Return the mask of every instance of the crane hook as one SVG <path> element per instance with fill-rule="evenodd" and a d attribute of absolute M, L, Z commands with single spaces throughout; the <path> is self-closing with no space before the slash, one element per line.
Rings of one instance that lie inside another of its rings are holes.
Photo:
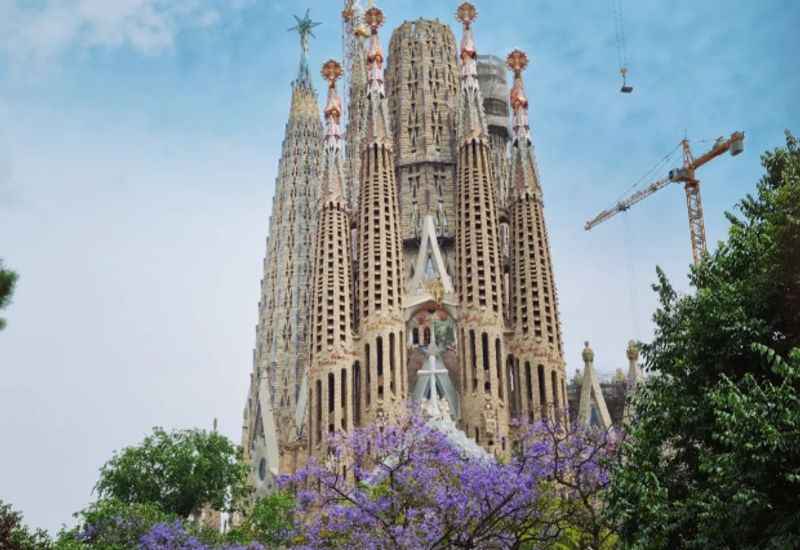
<path fill-rule="evenodd" d="M 620 90 L 621 93 L 632 93 L 633 87 L 626 83 L 626 78 L 628 70 L 624 65 L 620 70 L 621 75 L 623 80 L 622 86 Z"/>

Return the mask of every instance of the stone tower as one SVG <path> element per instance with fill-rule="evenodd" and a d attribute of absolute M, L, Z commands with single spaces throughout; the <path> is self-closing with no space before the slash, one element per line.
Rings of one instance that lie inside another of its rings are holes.
<path fill-rule="evenodd" d="M 510 304 L 512 309 L 510 317 L 513 328 L 510 350 L 512 355 L 508 360 L 509 377 L 515 381 L 512 408 L 514 414 L 531 420 L 554 411 L 563 412 L 567 402 L 565 376 L 557 298 L 544 211 L 543 197 L 530 136 L 528 117 L 528 103 L 522 80 L 522 72 L 528 64 L 526 53 L 516 50 L 508 56 L 507 63 L 514 73 L 514 82 L 511 93 L 513 140 L 511 150 L 509 190 L 510 198 L 509 213 L 511 224 L 510 271 Z"/>
<path fill-rule="evenodd" d="M 247 402 L 244 413 L 243 438 L 244 451 L 255 465 L 256 488 L 271 483 L 270 471 L 293 469 L 298 452 L 302 456 L 304 418 L 307 396 L 305 376 L 306 370 L 306 322 L 309 305 L 309 279 L 311 274 L 313 241 L 315 236 L 319 187 L 318 166 L 322 131 L 317 100 L 308 69 L 308 34 L 313 25 L 307 15 L 298 25 L 301 41 L 301 54 L 297 76 L 292 83 L 291 103 L 278 170 L 266 244 L 252 372 Z"/>
<path fill-rule="evenodd" d="M 357 387 L 359 373 L 350 371 L 354 361 L 353 351 L 350 220 L 343 191 L 344 175 L 340 126 L 342 106 L 336 91 L 336 80 L 342 75 L 342 68 L 336 61 L 330 60 L 323 65 L 322 74 L 329 84 L 327 101 L 324 113 L 326 124 L 321 165 L 321 203 L 317 233 L 316 257 L 314 265 L 311 306 L 309 389 L 310 398 L 309 433 L 312 454 L 323 455 L 323 436 L 339 430 L 350 431 L 353 426 L 353 416 L 348 414 L 351 395 L 349 380 Z M 351 406 L 357 408 L 358 402 Z"/>
<path fill-rule="evenodd" d="M 456 44 L 452 31 L 443 23 L 421 20 L 405 22 L 393 32 L 389 47 L 389 60 L 386 80 L 392 124 L 398 187 L 400 200 L 402 236 L 409 250 L 415 250 L 414 241 L 420 237 L 422 219 L 428 214 L 433 216 L 438 234 L 447 238 L 453 238 L 455 227 L 455 117 L 458 88 L 458 68 L 456 62 Z"/>
<path fill-rule="evenodd" d="M 507 68 L 503 59 L 493 55 L 478 55 L 477 61 L 478 77 L 487 124 L 494 176 L 493 180 L 496 185 L 496 203 L 498 208 L 499 234 L 499 243 L 504 266 L 507 266 L 510 253 L 510 247 L 508 215 L 508 174 L 510 133 L 509 124 L 509 90 L 507 82 Z M 510 311 L 508 293 L 510 282 L 506 273 L 503 281 L 506 322 Z"/>
<path fill-rule="evenodd" d="M 358 206 L 357 202 L 360 183 L 360 175 L 361 145 L 365 130 L 367 87 L 366 52 L 364 41 L 369 35 L 369 29 L 364 22 L 363 10 L 357 1 L 348 0 L 342 13 L 343 20 L 346 63 L 344 70 L 348 72 L 346 93 L 349 101 L 347 107 L 347 129 L 346 133 L 345 160 L 346 193 L 350 210 L 355 211 Z"/>
<path fill-rule="evenodd" d="M 383 55 L 378 33 L 384 19 L 383 12 L 373 7 L 365 12 L 364 19 L 371 32 L 367 54 L 367 80 L 366 125 L 361 152 L 361 171 L 357 228 L 358 234 L 358 278 L 359 344 L 364 373 L 364 390 L 363 409 L 357 413 L 364 422 L 387 421 L 404 409 L 406 391 L 404 329 L 402 310 L 404 294 L 404 263 L 401 240 L 392 135 L 384 82 Z"/>
<path fill-rule="evenodd" d="M 507 442 L 509 423 L 508 410 L 505 405 L 503 374 L 503 338 L 504 332 L 502 275 L 503 271 L 498 240 L 499 227 L 496 203 L 496 183 L 492 166 L 490 143 L 477 74 L 477 57 L 471 26 L 477 14 L 471 4 L 460 5 L 457 16 L 464 26 L 460 51 L 461 67 L 457 119 L 457 194 L 458 214 L 456 231 L 458 288 L 461 311 L 460 320 L 461 349 L 460 354 L 463 409 L 462 422 L 464 431 L 492 451 L 502 453 L 508 450 Z"/>

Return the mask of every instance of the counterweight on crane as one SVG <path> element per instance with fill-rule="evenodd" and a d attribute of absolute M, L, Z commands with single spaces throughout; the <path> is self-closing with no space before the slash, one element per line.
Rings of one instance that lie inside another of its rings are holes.
<path fill-rule="evenodd" d="M 707 251 L 707 247 L 699 180 L 695 176 L 696 169 L 729 150 L 734 157 L 743 151 L 744 132 L 736 131 L 727 139 L 719 138 L 709 151 L 698 157 L 693 156 L 687 139 L 682 140 L 680 145 L 683 153 L 683 166 L 669 171 L 667 177 L 656 181 L 644 188 L 619 201 L 616 205 L 601 212 L 595 217 L 585 223 L 585 230 L 589 230 L 619 213 L 627 210 L 632 206 L 673 182 L 683 182 L 686 196 L 692 250 L 694 263 L 698 264 L 703 256 Z"/>

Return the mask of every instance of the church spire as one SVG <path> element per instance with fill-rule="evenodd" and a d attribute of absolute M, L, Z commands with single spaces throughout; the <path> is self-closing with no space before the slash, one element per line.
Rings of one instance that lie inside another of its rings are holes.
<path fill-rule="evenodd" d="M 626 354 L 629 364 L 628 373 L 626 379 L 626 399 L 623 414 L 623 419 L 626 423 L 630 421 L 633 414 L 633 407 L 632 398 L 638 386 L 643 380 L 642 372 L 638 364 L 640 354 L 638 345 L 634 340 L 630 340 L 626 349 Z"/>
<path fill-rule="evenodd" d="M 402 308 L 404 301 L 404 260 L 399 225 L 399 211 L 394 159 L 383 77 L 383 56 L 377 32 L 385 19 L 380 9 L 373 7 L 364 12 L 364 20 L 371 32 L 368 54 L 368 70 L 366 132 L 361 151 L 361 177 L 358 206 L 358 250 L 360 267 L 357 276 L 359 319 L 364 370 L 364 408 L 365 420 L 385 421 L 394 418 L 401 412 L 406 393 L 406 384 L 404 322 Z"/>
<path fill-rule="evenodd" d="M 521 402 L 521 411 L 530 421 L 543 414 L 564 414 L 567 404 L 558 304 L 541 190 L 538 179 L 528 125 L 528 102 L 521 75 L 528 63 L 528 56 L 520 50 L 513 50 L 507 57 L 506 64 L 514 73 L 514 82 L 510 94 L 510 102 L 513 109 L 513 137 L 509 172 L 511 197 L 509 203 L 510 233 L 510 319 L 514 329 L 513 350 L 516 360 L 524 366 L 526 378 L 529 370 L 540 392 L 527 392 L 528 400 Z"/>
<path fill-rule="evenodd" d="M 307 357 L 309 317 L 306 313 L 312 295 L 308 282 L 312 272 L 314 233 L 317 224 L 321 144 L 323 136 L 319 107 L 308 73 L 307 61 L 308 39 L 314 26 L 307 13 L 303 19 L 295 17 L 301 44 L 301 60 L 298 75 L 291 85 L 291 103 L 278 163 L 263 267 L 251 382 L 248 398 L 247 422 L 243 431 L 246 441 L 245 452 L 253 467 L 258 494 L 268 490 L 268 476 L 262 477 L 261 460 L 270 468 L 275 467 L 281 472 L 295 471 L 307 440 L 304 434 L 307 399 Z"/>
<path fill-rule="evenodd" d="M 490 452 L 500 455 L 508 454 L 508 408 L 504 405 L 506 390 L 503 373 L 503 341 L 504 332 L 503 309 L 503 267 L 500 257 L 494 171 L 491 166 L 491 156 L 480 91 L 477 80 L 476 54 L 470 26 L 478 14 L 472 4 L 466 2 L 460 5 L 455 17 L 465 26 L 461 47 L 461 86 L 458 107 L 458 154 L 456 167 L 458 212 L 456 241 L 462 337 L 465 352 L 461 354 L 463 410 L 462 425 L 467 433 Z"/>
<path fill-rule="evenodd" d="M 343 174 L 341 154 L 342 148 L 342 139 L 340 125 L 342 110 L 342 105 L 336 89 L 336 80 L 342 76 L 342 66 L 334 60 L 329 60 L 323 65 L 321 73 L 323 77 L 328 83 L 328 96 L 324 112 L 326 129 L 323 142 L 322 177 L 322 203 L 332 202 L 337 203 L 343 199 Z"/>
<path fill-rule="evenodd" d="M 383 52 L 379 39 L 378 30 L 384 23 L 384 13 L 378 8 L 372 7 L 364 13 L 364 20 L 370 30 L 370 35 L 367 56 L 367 100 L 368 108 L 366 127 L 366 137 L 365 141 L 367 145 L 380 144 L 391 150 L 392 144 L 391 132 L 389 130 L 389 122 L 384 79 Z"/>
<path fill-rule="evenodd" d="M 472 139 L 486 139 L 488 135 L 482 97 L 478 81 L 477 60 L 477 53 L 471 26 L 472 22 L 477 18 L 478 12 L 470 2 L 465 2 L 459 6 L 455 18 L 463 24 L 463 32 L 460 49 L 461 68 L 460 72 L 461 86 L 460 112 L 458 122 L 458 135 L 459 141 L 468 141 Z"/>
<path fill-rule="evenodd" d="M 521 141 L 526 145 L 530 143 L 530 139 L 528 119 L 528 101 L 525 92 L 522 77 L 522 73 L 528 65 L 528 58 L 526 53 L 515 48 L 507 57 L 507 66 L 511 69 L 514 74 L 514 81 L 510 95 L 510 100 L 513 113 L 512 118 L 513 140 L 515 144 Z"/>
<path fill-rule="evenodd" d="M 318 22 L 313 22 L 310 17 L 310 9 L 307 9 L 303 19 L 295 15 L 296 25 L 287 30 L 292 31 L 296 31 L 300 37 L 301 54 L 297 77 L 294 84 L 310 88 L 312 87 L 310 77 L 308 65 L 309 41 L 309 36 L 314 37 L 312 29 L 322 23 Z"/>
<path fill-rule="evenodd" d="M 540 195 L 541 191 L 532 146 L 528 116 L 528 100 L 525 92 L 522 74 L 529 62 L 526 53 L 520 50 L 514 50 L 508 55 L 506 64 L 514 72 L 514 82 L 510 94 L 510 101 L 512 109 L 512 139 L 511 166 L 510 171 L 512 200 L 530 193 Z"/>
<path fill-rule="evenodd" d="M 350 219 L 344 202 L 340 123 L 342 105 L 336 90 L 336 81 L 342 74 L 342 67 L 337 61 L 329 60 L 322 67 L 321 74 L 328 83 L 328 96 L 324 112 L 326 125 L 323 141 L 322 174 L 322 196 L 320 202 L 315 261 L 311 295 L 310 321 L 311 325 L 309 378 L 310 410 L 309 424 L 313 455 L 324 456 L 325 448 L 324 439 L 337 431 L 349 431 L 360 422 L 358 391 L 361 377 L 353 363 L 352 320 L 352 271 L 350 229 Z M 354 408 L 356 415 L 348 414 Z"/>
<path fill-rule="evenodd" d="M 609 429 L 611 426 L 611 420 L 600 385 L 593 368 L 594 354 L 587 341 L 584 349 L 582 353 L 582 357 L 585 365 L 580 396 L 580 401 L 578 415 L 578 421 L 580 425 L 588 427 L 594 426 L 598 426 L 603 429 Z"/>

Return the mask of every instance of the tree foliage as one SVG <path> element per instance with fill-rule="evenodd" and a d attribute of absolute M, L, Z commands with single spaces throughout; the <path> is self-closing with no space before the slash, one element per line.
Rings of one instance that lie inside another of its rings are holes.
<path fill-rule="evenodd" d="M 238 449 L 225 437 L 217 433 L 193 429 L 168 432 L 160 428 L 154 428 L 153 433 L 145 438 L 140 445 L 126 448 L 116 454 L 102 467 L 96 489 L 100 498 L 112 498 L 124 503 L 156 504 L 164 512 L 186 517 L 207 505 L 219 510 L 230 509 L 248 490 L 247 482 L 248 466 L 240 460 Z"/>
<path fill-rule="evenodd" d="M 412 414 L 395 426 L 362 428 L 347 436 L 336 436 L 332 442 L 333 455 L 324 465 L 313 461 L 295 475 L 282 479 L 281 484 L 297 489 L 299 527 L 292 542 L 300 548 L 554 548 L 609 548 L 611 533 L 603 520 L 601 494 L 608 481 L 605 462 L 614 454 L 617 442 L 616 434 L 578 430 L 571 432 L 552 422 L 529 426 L 514 457 L 504 463 L 489 456 L 468 455 L 441 432 L 428 426 L 420 417 Z"/>
<path fill-rule="evenodd" d="M 694 295 L 679 296 L 660 269 L 655 287 L 661 304 L 655 315 L 656 331 L 653 343 L 642 346 L 647 370 L 653 375 L 636 396 L 637 420 L 623 448 L 621 465 L 615 473 L 609 508 L 619 521 L 622 539 L 633 548 L 787 548 L 800 546 L 800 517 L 797 496 L 800 492 L 800 425 L 798 421 L 800 321 L 800 151 L 797 141 L 787 131 L 787 146 L 761 156 L 766 173 L 757 186 L 757 193 L 739 202 L 742 217 L 728 216 L 732 223 L 727 241 L 720 243 L 716 251 L 690 272 Z"/>
<path fill-rule="evenodd" d="M 16 282 L 18 277 L 16 273 L 12 271 L 4 269 L 2 260 L 0 260 L 0 309 L 4 308 L 10 304 Z M 0 318 L 0 331 L 7 325 L 5 319 Z"/>
<path fill-rule="evenodd" d="M 233 529 L 227 536 L 228 540 L 245 544 L 255 541 L 270 548 L 288 545 L 294 523 L 294 512 L 296 505 L 294 498 L 288 491 L 278 491 L 260 499 L 247 511 L 241 524 Z"/>
<path fill-rule="evenodd" d="M 40 529 L 32 530 L 24 525 L 22 514 L 12 508 L 10 504 L 7 504 L 0 500 L 0 549 L 5 550 L 45 550 L 49 547 L 50 541 L 46 532 Z"/>
<path fill-rule="evenodd" d="M 125 503 L 115 499 L 101 499 L 76 515 L 79 523 L 74 528 L 62 530 L 55 542 L 55 550 L 99 549 L 109 550 L 137 548 L 140 540 L 155 524 L 174 522 L 177 518 L 172 514 L 165 513 L 154 503 Z"/>

